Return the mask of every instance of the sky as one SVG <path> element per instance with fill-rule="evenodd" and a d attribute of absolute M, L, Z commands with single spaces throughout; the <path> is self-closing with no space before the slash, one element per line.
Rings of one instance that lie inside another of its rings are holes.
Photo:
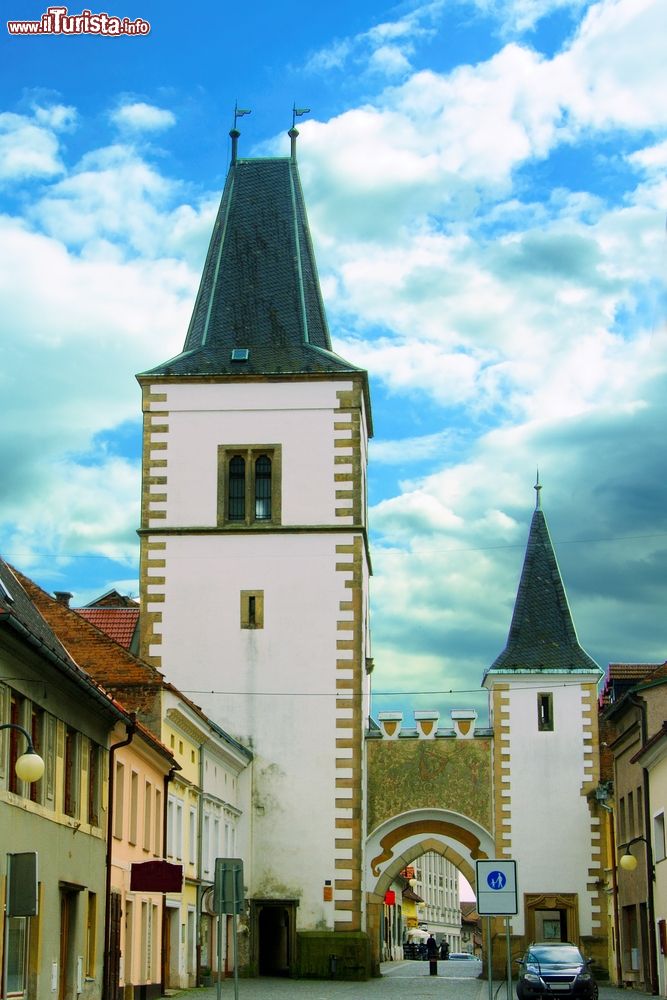
<path fill-rule="evenodd" d="M 228 163 L 234 107 L 252 112 L 240 119 L 239 156 L 287 154 L 293 106 L 311 109 L 297 120 L 299 163 L 334 348 L 370 373 L 374 429 L 369 465 L 374 712 L 396 709 L 439 709 L 446 726 L 450 709 L 475 707 L 486 722 L 482 676 L 506 643 L 539 476 L 541 496 L 581 644 L 604 670 L 609 662 L 663 662 L 667 656 L 667 551 L 665 246 L 667 135 L 664 56 L 667 30 L 662 0 L 444 0 L 384 5 L 374 0 L 340 0 L 336 4 L 200 3 L 189 10 L 151 0 L 114 0 L 105 13 L 137 23 L 134 36 L 70 33 L 14 34 L 0 23 L 0 313 L 2 329 L 0 456 L 0 554 L 48 590 L 70 590 L 78 607 L 112 587 L 137 595 L 141 433 L 140 392 L 134 376 L 181 351 Z M 49 8 L 25 0 L 6 0 L 4 17 L 40 21 Z"/>

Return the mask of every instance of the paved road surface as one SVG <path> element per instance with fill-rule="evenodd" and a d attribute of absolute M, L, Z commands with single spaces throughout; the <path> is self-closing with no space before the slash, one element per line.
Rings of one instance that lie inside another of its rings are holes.
<path fill-rule="evenodd" d="M 438 977 L 430 977 L 428 962 L 401 961 L 382 964 L 382 977 L 365 982 L 357 982 L 298 980 L 263 977 L 251 980 L 241 979 L 238 985 L 238 1000 L 331 1000 L 424 1000 L 489 1000 L 488 981 L 478 979 L 481 969 L 480 962 L 438 962 Z M 651 995 L 607 986 L 600 986 L 600 1000 L 638 1000 Z M 185 1000 L 217 1000 L 217 989 L 212 987 L 186 991 L 177 995 Z M 222 1000 L 234 1000 L 234 980 L 225 980 L 221 987 Z M 507 1000 L 505 983 L 493 982 L 493 1000 Z M 512 998 L 516 1000 L 514 988 Z"/>

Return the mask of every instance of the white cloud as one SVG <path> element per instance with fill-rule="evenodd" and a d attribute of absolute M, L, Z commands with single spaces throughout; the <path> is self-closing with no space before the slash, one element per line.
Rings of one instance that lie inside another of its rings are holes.
<path fill-rule="evenodd" d="M 141 101 L 135 101 L 123 104 L 110 114 L 112 122 L 120 129 L 135 132 L 154 132 L 163 131 L 175 125 L 176 117 L 170 110 L 161 108 Z"/>
<path fill-rule="evenodd" d="M 485 14 L 495 17 L 499 23 L 500 33 L 506 35 L 530 31 L 543 19 L 558 11 L 565 10 L 578 11 L 587 4 L 590 0 L 471 0 L 472 4 Z"/>
<path fill-rule="evenodd" d="M 368 70 L 391 77 L 405 74 L 411 67 L 410 59 L 418 42 L 431 37 L 434 32 L 433 25 L 443 8 L 443 0 L 432 0 L 417 6 L 411 11 L 394 21 L 382 22 L 354 36 L 335 40 L 328 45 L 310 55 L 306 65 L 306 72 L 317 73 L 328 72 L 345 68 L 346 63 L 352 62 L 359 73 Z"/>
<path fill-rule="evenodd" d="M 657 144 L 639 150 L 629 155 L 628 159 L 633 164 L 648 172 L 660 171 L 662 174 L 667 166 L 667 139 Z"/>
<path fill-rule="evenodd" d="M 78 121 L 78 113 L 74 107 L 58 104 L 54 104 L 46 107 L 37 105 L 34 108 L 34 114 L 37 121 L 42 125 L 56 131 L 72 131 L 75 127 Z"/>
<path fill-rule="evenodd" d="M 113 260 L 85 260 L 69 254 L 62 244 L 5 218 L 0 218 L 0 303 L 8 336 L 0 382 L 4 408 L 14 416 L 0 428 L 0 462 L 13 473 L 0 484 L 0 504 L 9 550 L 20 550 L 21 558 L 10 556 L 25 568 L 27 551 L 98 552 L 125 558 L 136 552 L 138 466 L 106 452 L 94 441 L 97 434 L 138 418 L 139 393 L 132 374 L 180 351 L 196 288 L 197 274 L 175 260 L 118 262 Z"/>
<path fill-rule="evenodd" d="M 116 243 L 124 257 L 139 254 L 150 258 L 171 254 L 196 258 L 197 264 L 204 252 L 217 207 L 217 196 L 206 197 L 198 207 L 178 203 L 179 186 L 162 175 L 130 146 L 118 144 L 87 153 L 66 178 L 50 187 L 47 193 L 34 203 L 30 215 L 46 232 L 69 245 L 87 252 L 90 241 L 95 247 L 101 239 Z"/>
<path fill-rule="evenodd" d="M 656 85 L 664 59 L 664 7 L 655 0 L 602 0 L 589 9 L 569 49 L 555 58 L 553 65 L 554 71 L 563 81 L 563 95 L 575 127 L 606 129 L 619 127 L 635 130 L 667 125 L 667 111 L 661 88 Z"/>
<path fill-rule="evenodd" d="M 23 181 L 33 178 L 50 177 L 59 174 L 64 170 L 59 153 L 59 142 L 50 125 L 45 126 L 25 116 L 8 112 L 0 113 L 0 181 L 5 180 Z"/>
<path fill-rule="evenodd" d="M 383 440 L 373 439 L 370 444 L 370 461 L 375 465 L 400 465 L 439 459 L 450 446 L 453 435 L 450 431 L 444 430 L 433 434 L 427 434 L 417 437 L 403 438 L 399 440 Z"/>

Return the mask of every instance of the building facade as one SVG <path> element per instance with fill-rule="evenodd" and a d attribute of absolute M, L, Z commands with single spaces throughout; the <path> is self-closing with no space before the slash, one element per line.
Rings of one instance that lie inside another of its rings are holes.
<path fill-rule="evenodd" d="M 36 855 L 37 864 L 37 912 L 5 913 L 8 975 L 5 993 L 37 1000 L 101 1000 L 107 927 L 107 883 L 108 763 L 115 732 L 126 733 L 132 725 L 129 715 L 80 669 L 35 608 L 15 573 L 0 559 L 0 676 L 0 724 L 26 729 L 45 765 L 42 778 L 30 785 L 16 778 L 15 759 L 26 750 L 25 739 L 15 727 L 0 731 L 0 876 L 6 905 L 7 869 L 14 855 Z"/>
<path fill-rule="evenodd" d="M 141 550 L 142 655 L 187 692 L 195 689 L 207 714 L 254 751 L 250 854 L 246 871 L 251 972 L 294 972 L 298 952 L 308 962 L 308 934 L 358 932 L 363 929 L 362 854 L 364 801 L 364 729 L 368 711 L 368 580 L 370 572 L 366 528 L 366 471 L 370 416 L 367 375 L 332 353 L 296 164 L 293 132 L 291 158 L 246 161 L 233 156 L 183 353 L 139 377 L 143 397 L 144 439 Z M 294 851 L 295 831 L 309 850 Z"/>
<path fill-rule="evenodd" d="M 459 893 L 459 872 L 453 864 L 441 855 L 434 852 L 427 852 L 415 862 L 415 892 L 422 897 L 423 902 L 418 905 L 419 924 L 433 933 L 439 946 L 444 939 L 451 951 L 461 951 L 461 915 Z"/>
<path fill-rule="evenodd" d="M 666 918 L 664 910 L 658 915 L 655 902 L 659 865 L 654 862 L 654 852 L 661 853 L 660 817 L 666 807 L 660 762 L 662 742 L 660 736 L 667 711 L 667 664 L 623 665 L 611 664 L 610 679 L 605 688 L 605 705 L 602 717 L 606 729 L 612 761 L 613 801 L 613 838 L 615 853 L 609 873 L 612 892 L 615 949 L 612 954 L 615 977 L 619 984 L 652 991 L 658 990 L 660 976 L 664 977 L 663 947 L 667 943 L 658 923 Z M 634 865 L 619 862 L 625 854 L 634 858 Z"/>
<path fill-rule="evenodd" d="M 248 848 L 242 820 L 248 813 L 252 753 L 210 720 L 197 705 L 166 681 L 156 668 L 142 661 L 87 618 L 69 607 L 67 593 L 55 599 L 19 573 L 19 578 L 35 607 L 79 664 L 136 717 L 131 743 L 118 749 L 121 759 L 111 763 L 116 807 L 109 841 L 115 879 L 109 901 L 118 930 L 109 953 L 109 1000 L 114 999 L 118 988 L 129 996 L 138 988 L 147 996 L 162 989 L 182 989 L 197 985 L 203 967 L 209 972 L 218 970 L 218 953 L 210 943 L 218 938 L 214 931 L 215 917 L 203 909 L 203 896 L 212 881 L 212 860 L 233 845 L 242 855 Z M 183 881 L 178 891 L 167 891 L 157 898 L 134 899 L 126 884 L 130 864 L 160 854 L 168 863 L 183 867 Z M 136 755 L 140 741 L 153 745 L 154 763 L 162 759 L 163 777 L 145 775 L 147 760 L 128 761 L 123 758 Z M 223 946 L 219 967 L 230 972 L 228 949 Z M 100 623 L 117 635 L 119 622 L 113 617 Z M 127 607 L 105 611 L 126 614 Z"/>

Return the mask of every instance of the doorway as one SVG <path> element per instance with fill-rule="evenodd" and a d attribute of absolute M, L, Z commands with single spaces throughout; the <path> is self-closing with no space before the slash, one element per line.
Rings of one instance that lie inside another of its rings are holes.
<path fill-rule="evenodd" d="M 76 976 L 76 907 L 79 890 L 60 886 L 60 939 L 58 995 L 58 1000 L 68 1000 L 75 996 Z"/>
<path fill-rule="evenodd" d="M 253 926 L 255 945 L 254 964 L 259 976 L 289 976 L 294 972 L 296 929 L 296 901 L 288 900 L 251 901 L 251 918 Z"/>

